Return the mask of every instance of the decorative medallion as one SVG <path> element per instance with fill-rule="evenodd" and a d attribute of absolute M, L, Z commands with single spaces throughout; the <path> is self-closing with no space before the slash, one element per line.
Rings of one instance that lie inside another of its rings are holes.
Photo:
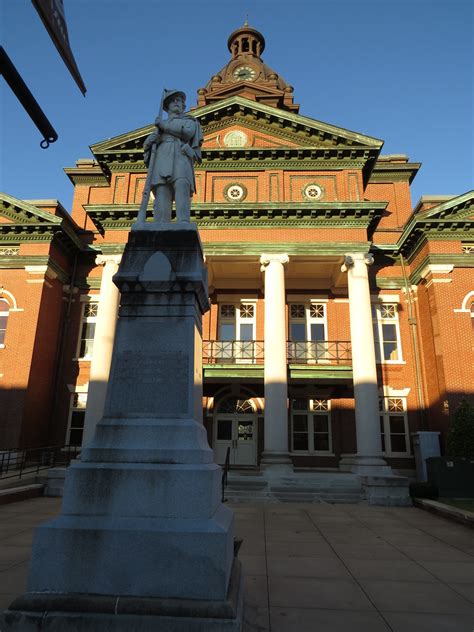
<path fill-rule="evenodd" d="M 224 146 L 229 147 L 244 147 L 248 145 L 248 136 L 243 132 L 239 130 L 229 131 L 223 138 Z"/>
<path fill-rule="evenodd" d="M 246 198 L 247 194 L 247 190 L 245 186 L 237 183 L 233 183 L 229 185 L 224 189 L 224 195 L 227 200 L 231 202 L 241 202 Z"/>
<path fill-rule="evenodd" d="M 314 201 L 322 198 L 323 194 L 323 188 L 314 182 L 309 184 L 305 185 L 302 191 L 303 195 L 307 200 Z"/>

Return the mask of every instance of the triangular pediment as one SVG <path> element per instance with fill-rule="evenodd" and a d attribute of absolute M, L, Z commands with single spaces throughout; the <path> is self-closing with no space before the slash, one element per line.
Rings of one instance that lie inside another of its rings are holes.
<path fill-rule="evenodd" d="M 448 220 L 452 221 L 458 219 L 467 220 L 465 219 L 474 220 L 474 189 L 460 196 L 454 197 L 423 212 L 417 214 L 415 219 L 419 220 L 432 221 L 437 220 L 444 221 Z"/>
<path fill-rule="evenodd" d="M 279 109 L 238 96 L 234 96 L 193 110 L 189 113 L 200 121 L 205 138 L 236 125 L 253 130 L 266 136 L 274 136 L 276 145 L 339 149 L 343 148 L 364 149 L 378 153 L 383 145 L 381 140 L 297 114 Z M 92 145 L 91 149 L 96 157 L 117 154 L 128 155 L 131 160 L 135 156 L 143 153 L 142 147 L 144 139 L 154 128 L 153 124 L 146 126 Z"/>
<path fill-rule="evenodd" d="M 33 226 L 40 224 L 61 224 L 62 219 L 49 212 L 42 210 L 27 201 L 21 200 L 0 191 L 0 223 L 5 224 L 20 224 Z"/>

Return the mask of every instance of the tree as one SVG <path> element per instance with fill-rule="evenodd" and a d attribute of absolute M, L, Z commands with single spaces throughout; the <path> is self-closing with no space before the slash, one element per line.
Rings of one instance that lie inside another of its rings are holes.
<path fill-rule="evenodd" d="M 460 404 L 455 412 L 453 421 L 450 427 L 447 438 L 447 455 L 457 457 L 474 457 L 474 407 L 467 399 L 462 399 Z"/>

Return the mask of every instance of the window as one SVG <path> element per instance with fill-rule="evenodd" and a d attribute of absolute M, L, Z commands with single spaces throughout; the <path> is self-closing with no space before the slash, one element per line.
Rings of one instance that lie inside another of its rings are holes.
<path fill-rule="evenodd" d="M 312 302 L 308 303 L 291 303 L 289 306 L 289 336 L 290 340 L 289 351 L 290 359 L 303 360 L 312 363 L 326 359 L 327 354 L 326 333 L 326 304 L 318 302 Z"/>
<path fill-rule="evenodd" d="M 0 347 L 4 347 L 5 338 L 8 318 L 9 316 L 9 305 L 5 299 L 0 299 Z"/>
<path fill-rule="evenodd" d="M 398 314 L 398 305 L 394 303 L 373 304 L 374 337 L 377 362 L 383 362 L 385 363 L 402 361 L 400 334 Z"/>
<path fill-rule="evenodd" d="M 87 397 L 87 393 L 77 392 L 72 394 L 68 427 L 66 438 L 66 445 L 81 446 L 82 442 L 86 409 Z"/>
<path fill-rule="evenodd" d="M 295 452 L 322 452 L 326 453 L 331 452 L 332 448 L 331 435 L 330 401 L 323 399 L 292 399 L 291 404 L 292 436 L 292 450 Z"/>
<path fill-rule="evenodd" d="M 81 332 L 78 351 L 78 357 L 82 359 L 91 359 L 92 355 L 96 323 L 97 320 L 98 302 L 89 302 L 84 304 L 81 328 Z"/>
<path fill-rule="evenodd" d="M 232 304 L 224 303 L 220 304 L 219 313 L 219 345 L 217 351 L 220 358 L 225 359 L 243 362 L 255 362 L 255 341 L 256 304 L 251 302 L 242 302 L 239 304 Z"/>
<path fill-rule="evenodd" d="M 384 397 L 379 399 L 380 419 L 380 425 L 382 445 L 382 451 L 387 455 L 406 455 L 410 454 L 410 450 L 408 436 L 408 429 L 406 409 L 406 397 Z"/>

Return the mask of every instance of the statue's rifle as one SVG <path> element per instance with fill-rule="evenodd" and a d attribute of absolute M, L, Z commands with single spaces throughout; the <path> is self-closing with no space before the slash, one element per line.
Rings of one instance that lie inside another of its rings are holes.
<path fill-rule="evenodd" d="M 137 218 L 137 223 L 146 223 L 146 216 L 147 208 L 151 192 L 151 181 L 155 163 L 158 141 L 158 137 L 151 147 L 150 158 L 148 166 L 148 171 L 143 192 L 142 199 Z M 166 91 L 165 88 L 162 94 L 158 118 L 162 119 L 163 109 L 163 104 Z M 158 135 L 160 132 L 158 128 Z"/>

